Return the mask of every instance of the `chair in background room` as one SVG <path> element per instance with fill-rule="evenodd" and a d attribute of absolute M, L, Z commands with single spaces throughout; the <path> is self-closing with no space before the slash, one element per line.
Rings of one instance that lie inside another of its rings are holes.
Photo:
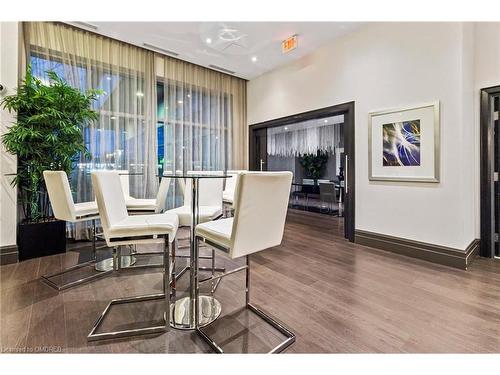
<path fill-rule="evenodd" d="M 335 185 L 333 182 L 319 182 L 320 196 L 320 200 L 321 204 L 320 211 L 326 207 L 328 213 L 334 212 L 334 209 L 338 203 Z"/>
<path fill-rule="evenodd" d="M 58 290 L 66 289 L 95 279 L 105 275 L 110 271 L 101 272 L 66 283 L 59 284 L 51 280 L 57 277 L 61 277 L 65 274 L 87 266 L 96 264 L 96 219 L 99 219 L 99 213 L 97 204 L 95 201 L 79 203 L 74 203 L 67 175 L 65 171 L 50 171 L 46 170 L 43 174 L 53 213 L 56 219 L 74 223 L 88 221 L 92 221 L 92 231 L 91 235 L 92 245 L 92 253 L 90 262 L 81 263 L 55 274 L 42 276 L 42 280 L 50 286 Z"/>
<path fill-rule="evenodd" d="M 302 180 L 303 185 L 314 185 L 315 183 L 314 184 L 314 179 L 305 178 L 303 179 Z"/>
<path fill-rule="evenodd" d="M 113 248 L 113 268 L 116 272 L 121 269 L 121 246 L 152 244 L 162 243 L 163 263 L 162 293 L 115 299 L 110 302 L 96 322 L 88 336 L 89 341 L 163 332 L 168 331 L 170 326 L 170 320 L 169 315 L 171 275 L 176 263 L 170 261 L 170 251 L 175 258 L 175 241 L 178 225 L 177 215 L 168 213 L 145 215 L 129 215 L 127 209 L 119 175 L 112 171 L 97 171 L 92 173 L 92 184 L 95 193 L 100 214 L 104 237 L 108 246 Z M 108 332 L 97 332 L 104 320 L 112 305 L 138 303 L 153 300 L 164 300 L 164 324 L 148 325 L 141 324 L 139 328 L 130 328 Z M 141 253 L 136 255 L 145 255 L 158 254 L 154 253 Z"/>
<path fill-rule="evenodd" d="M 291 193 L 292 199 L 292 206 L 296 206 L 297 208 L 301 207 L 299 203 L 302 198 L 303 201 L 302 206 L 304 210 L 306 210 L 308 205 L 308 196 L 307 187 L 302 184 L 295 184 L 297 185 L 293 185 L 293 189 Z"/>
<path fill-rule="evenodd" d="M 233 259 L 246 257 L 246 265 L 220 275 L 200 281 L 197 271 L 194 278 L 196 287 L 194 307 L 198 308 L 199 294 L 199 283 L 204 282 L 210 282 L 243 270 L 246 272 L 246 308 L 255 313 L 285 336 L 286 340 L 271 350 L 271 353 L 281 352 L 295 341 L 295 334 L 282 324 L 278 322 L 262 310 L 250 302 L 250 254 L 254 253 L 280 245 L 282 241 L 292 178 L 292 172 L 242 172 L 240 177 L 236 191 L 237 198 L 235 204 L 234 218 L 226 218 L 216 221 L 199 224 L 196 228 L 196 250 L 200 241 L 228 255 Z M 218 353 L 223 353 L 223 349 L 210 337 L 203 331 L 198 322 L 198 311 L 194 312 L 197 333 Z"/>
<path fill-rule="evenodd" d="M 300 207 L 299 203 L 299 199 L 303 199 L 303 206 L 302 204 L 304 210 L 309 210 L 309 199 L 317 197 L 315 190 L 316 185 L 315 184 L 314 179 L 302 178 L 302 184 L 297 184 L 298 189 L 292 192 L 292 196 L 297 207 Z"/>

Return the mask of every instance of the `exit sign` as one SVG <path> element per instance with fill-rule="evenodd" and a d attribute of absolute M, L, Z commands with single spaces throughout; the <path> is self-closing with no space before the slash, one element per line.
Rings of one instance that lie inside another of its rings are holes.
<path fill-rule="evenodd" d="M 287 53 L 297 48 L 297 35 L 295 35 L 288 38 L 282 42 L 282 51 L 283 53 Z"/>

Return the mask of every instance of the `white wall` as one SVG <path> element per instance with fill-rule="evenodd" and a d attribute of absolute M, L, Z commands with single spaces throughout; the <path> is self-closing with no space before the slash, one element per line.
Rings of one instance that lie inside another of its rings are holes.
<path fill-rule="evenodd" d="M 479 90 L 487 87 L 500 85 L 500 22 L 494 23 L 488 23 L 475 23 L 475 55 L 476 59 L 475 66 L 475 88 Z"/>
<path fill-rule="evenodd" d="M 11 178 L 4 175 L 16 172 L 16 158 L 6 152 L 4 147 L 0 144 L 0 247 L 16 245 L 16 193 L 10 184 Z M 18 73 L 18 45 L 19 31 L 17 22 L 0 22 L 0 82 L 6 89 L 0 94 L 0 98 L 7 94 L 12 94 L 17 85 Z M 0 136 L 5 133 L 6 129 L 13 122 L 13 117 L 7 111 L 1 110 L 0 117 Z"/>
<path fill-rule="evenodd" d="M 248 120 L 249 124 L 355 100 L 356 142 L 356 229 L 364 230 L 463 249 L 478 235 L 477 185 L 474 179 L 477 174 L 473 84 L 474 78 L 474 25 L 458 23 L 377 23 L 368 25 L 355 32 L 335 40 L 306 57 L 250 81 L 248 85 Z M 440 184 L 416 183 L 370 182 L 368 178 L 368 112 L 435 101 L 441 101 L 441 171 Z"/>

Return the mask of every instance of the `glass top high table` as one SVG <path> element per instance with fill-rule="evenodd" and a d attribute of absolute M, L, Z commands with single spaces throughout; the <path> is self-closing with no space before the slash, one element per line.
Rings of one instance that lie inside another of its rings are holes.
<path fill-rule="evenodd" d="M 189 292 L 189 296 L 174 301 L 170 306 L 170 326 L 177 329 L 191 330 L 195 329 L 194 303 L 195 299 L 195 272 L 199 272 L 199 251 L 196 245 L 195 236 L 195 230 L 196 226 L 199 222 L 199 209 L 198 192 L 200 179 L 219 178 L 231 178 L 231 175 L 221 174 L 211 174 L 200 172 L 201 173 L 164 174 L 163 177 L 170 178 L 192 179 L 191 190 L 191 214 L 190 243 L 190 262 L 189 269 L 190 275 Z M 204 295 L 199 297 L 199 324 L 201 327 L 209 324 L 215 320 L 221 314 L 221 306 L 220 302 L 211 296 Z"/>

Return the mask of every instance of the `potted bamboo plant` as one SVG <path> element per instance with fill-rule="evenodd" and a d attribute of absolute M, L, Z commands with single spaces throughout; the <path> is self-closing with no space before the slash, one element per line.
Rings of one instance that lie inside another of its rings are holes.
<path fill-rule="evenodd" d="M 1 99 L 0 106 L 8 111 L 16 114 L 16 120 L 2 137 L 2 141 L 8 152 L 17 156 L 18 164 L 17 173 L 11 183 L 18 188 L 19 202 L 22 208 L 22 217 L 19 222 L 17 240 L 19 251 L 19 260 L 64 252 L 66 247 L 65 222 L 55 220 L 51 214 L 50 205 L 43 178 L 43 170 L 63 170 L 69 175 L 80 153 L 88 156 L 83 137 L 83 127 L 98 117 L 97 113 L 90 107 L 99 94 L 99 90 L 88 90 L 84 92 L 70 86 L 54 72 L 47 72 L 50 81 L 46 84 L 33 75 L 29 66 L 25 77 L 14 94 Z"/>
<path fill-rule="evenodd" d="M 323 175 L 326 165 L 328 161 L 328 154 L 319 150 L 315 153 L 307 154 L 302 155 L 299 159 L 300 164 L 304 168 L 306 173 L 306 177 L 314 179 L 315 186 L 317 184 L 317 180 Z"/>

